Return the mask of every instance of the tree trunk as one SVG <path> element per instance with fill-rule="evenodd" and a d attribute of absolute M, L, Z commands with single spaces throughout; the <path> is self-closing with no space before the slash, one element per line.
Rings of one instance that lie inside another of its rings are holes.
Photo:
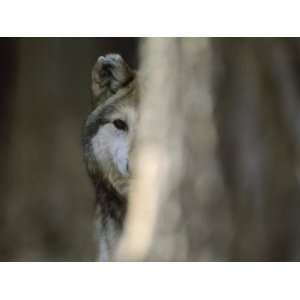
<path fill-rule="evenodd" d="M 180 260 L 223 260 L 227 258 L 231 237 L 231 221 L 229 211 L 229 203 L 224 187 L 216 154 L 217 141 L 216 130 L 213 118 L 213 105 L 211 93 L 211 52 L 209 39 L 147 39 L 142 47 L 142 71 L 145 75 L 146 86 L 141 102 L 141 124 L 138 142 L 136 169 L 137 180 L 133 182 L 127 228 L 121 248 L 121 257 L 132 259 L 161 260 L 167 261 Z M 150 213 L 151 218 L 144 218 Z M 141 231 L 146 236 L 141 238 Z"/>
<path fill-rule="evenodd" d="M 204 261 L 209 260 L 240 260 L 244 261 L 299 260 L 300 212 L 299 189 L 300 93 L 299 84 L 300 72 L 299 39 L 232 39 L 182 38 L 177 39 L 146 39 L 141 50 L 142 70 L 147 84 L 141 98 L 141 120 L 136 157 L 136 178 L 133 182 L 126 230 L 121 245 L 118 259 L 171 261 L 176 260 Z"/>

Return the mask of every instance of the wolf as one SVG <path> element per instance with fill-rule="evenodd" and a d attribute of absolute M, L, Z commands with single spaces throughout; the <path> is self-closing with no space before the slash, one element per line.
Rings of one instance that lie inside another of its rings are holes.
<path fill-rule="evenodd" d="M 96 236 L 99 247 L 99 254 L 98 259 L 101 261 L 108 261 L 112 259 L 122 232 L 126 215 L 128 202 L 128 193 L 131 174 L 131 158 L 134 146 L 138 116 L 138 110 L 139 102 L 137 76 L 135 71 L 131 69 L 122 57 L 118 54 L 108 54 L 98 58 L 92 70 L 92 82 L 91 86 L 92 94 L 92 109 L 88 116 L 84 126 L 82 138 L 83 151 L 84 159 L 89 176 L 94 186 L 96 194 L 95 221 L 95 226 Z"/>

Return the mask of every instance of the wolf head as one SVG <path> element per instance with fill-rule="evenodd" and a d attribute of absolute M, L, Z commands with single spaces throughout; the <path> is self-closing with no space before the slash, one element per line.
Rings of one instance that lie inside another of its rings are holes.
<path fill-rule="evenodd" d="M 127 194 L 131 172 L 131 154 L 133 149 L 136 130 L 137 119 L 138 97 L 137 85 L 135 72 L 132 71 L 120 55 L 116 54 L 111 54 L 99 57 L 92 71 L 92 90 L 93 96 L 92 107 L 92 111 L 89 115 L 85 125 L 83 137 L 84 155 L 89 174 L 96 186 L 103 181 L 121 196 L 126 198 Z"/>

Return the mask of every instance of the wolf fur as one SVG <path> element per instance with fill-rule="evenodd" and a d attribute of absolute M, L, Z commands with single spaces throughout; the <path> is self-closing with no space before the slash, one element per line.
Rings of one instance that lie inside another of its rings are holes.
<path fill-rule="evenodd" d="M 84 157 L 88 173 L 95 188 L 96 194 L 96 208 L 95 212 L 96 232 L 97 238 L 99 242 L 99 260 L 104 261 L 111 260 L 122 231 L 127 209 L 127 200 L 129 184 L 131 175 L 130 168 L 130 157 L 133 149 L 137 118 L 138 94 L 136 74 L 127 64 L 119 54 L 109 54 L 108 55 L 99 57 L 92 71 L 92 110 L 89 114 L 84 127 L 82 140 Z"/>

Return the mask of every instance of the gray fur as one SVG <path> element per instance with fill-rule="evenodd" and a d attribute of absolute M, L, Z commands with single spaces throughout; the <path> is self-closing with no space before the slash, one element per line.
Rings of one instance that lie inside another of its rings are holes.
<path fill-rule="evenodd" d="M 104 261 L 111 260 L 115 249 L 122 231 L 127 209 L 127 201 L 128 189 L 130 178 L 130 156 L 132 148 L 137 118 L 138 96 L 135 74 L 128 66 L 121 56 L 114 54 L 110 54 L 98 59 L 92 71 L 92 90 L 93 94 L 92 109 L 84 126 L 82 142 L 83 146 L 84 159 L 87 167 L 88 173 L 95 187 L 96 195 L 96 211 L 95 215 L 96 227 L 96 235 L 99 242 L 99 259 Z M 114 124 L 114 120 L 123 120 L 128 126 L 128 130 L 119 130 Z"/>

